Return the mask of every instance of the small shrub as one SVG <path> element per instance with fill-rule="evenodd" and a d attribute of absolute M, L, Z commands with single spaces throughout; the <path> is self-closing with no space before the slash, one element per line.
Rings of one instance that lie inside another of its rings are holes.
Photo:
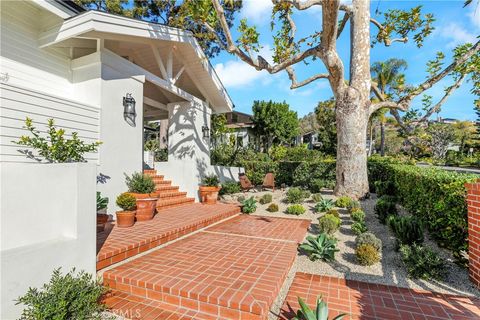
<path fill-rule="evenodd" d="M 369 244 L 362 244 L 356 248 L 355 253 L 358 261 L 361 265 L 370 266 L 380 261 L 380 255 L 378 250 L 373 246 Z"/>
<path fill-rule="evenodd" d="M 335 180 L 330 180 L 318 178 L 314 179 L 312 179 L 309 184 L 309 190 L 313 193 L 317 193 L 319 192 L 323 189 L 333 189 L 335 186 Z"/>
<path fill-rule="evenodd" d="M 106 291 L 102 284 L 94 280 L 91 275 L 83 271 L 76 273 L 74 268 L 68 274 L 62 275 L 60 269 L 55 269 L 49 283 L 44 284 L 42 288 L 29 288 L 27 292 L 24 296 L 18 298 L 17 304 L 24 304 L 25 308 L 22 313 L 21 319 L 34 319 L 38 320 L 59 319 L 102 319 L 102 313 L 106 307 L 98 301 Z"/>
<path fill-rule="evenodd" d="M 219 179 L 216 175 L 212 174 L 211 175 L 205 176 L 202 180 L 202 186 L 204 186 L 217 187 L 220 183 Z"/>
<path fill-rule="evenodd" d="M 286 196 L 286 202 L 289 203 L 300 203 L 304 201 L 306 197 L 306 192 L 303 190 L 299 188 L 295 187 L 288 189 Z"/>
<path fill-rule="evenodd" d="M 219 193 L 220 195 L 233 194 L 241 192 L 241 187 L 239 183 L 234 181 L 227 181 L 229 182 L 222 183 L 222 188 L 221 188 Z"/>
<path fill-rule="evenodd" d="M 320 202 L 323 198 L 321 194 L 319 193 L 316 193 L 312 194 L 311 198 L 315 203 Z"/>
<path fill-rule="evenodd" d="M 277 204 L 273 203 L 271 203 L 266 210 L 270 212 L 278 212 L 279 210 L 279 208 Z"/>
<path fill-rule="evenodd" d="M 253 196 L 248 199 L 243 201 L 242 204 L 242 212 L 248 214 L 255 212 L 257 207 L 255 198 Z"/>
<path fill-rule="evenodd" d="M 151 176 L 144 174 L 141 172 L 134 172 L 131 177 L 126 174 L 125 175 L 126 184 L 129 192 L 146 194 L 151 193 L 155 191 L 155 184 Z"/>
<path fill-rule="evenodd" d="M 357 236 L 355 241 L 357 247 L 364 244 L 372 245 L 377 251 L 380 251 L 382 247 L 382 241 L 373 234 L 374 233 L 369 232 L 365 232 Z"/>
<path fill-rule="evenodd" d="M 338 218 L 334 216 L 329 214 L 326 214 L 318 219 L 319 223 L 319 231 L 323 233 L 332 234 L 338 230 L 340 226 L 341 222 L 342 221 Z"/>
<path fill-rule="evenodd" d="M 123 193 L 118 196 L 116 200 L 116 204 L 125 211 L 131 211 L 135 210 L 136 206 L 136 200 L 134 196 L 128 193 Z"/>
<path fill-rule="evenodd" d="M 417 217 L 411 216 L 389 216 L 387 219 L 387 224 L 395 235 L 399 244 L 404 244 L 411 245 L 414 243 L 419 244 L 423 243 L 424 239 L 424 230 L 423 225 Z"/>
<path fill-rule="evenodd" d="M 389 180 L 386 181 L 376 181 L 374 182 L 375 190 L 377 194 L 378 197 L 385 195 L 395 196 L 395 186 L 393 182 Z"/>
<path fill-rule="evenodd" d="M 337 207 L 346 208 L 354 201 L 349 197 L 347 196 L 342 196 L 338 198 L 337 197 L 335 204 Z"/>
<path fill-rule="evenodd" d="M 350 213 L 351 212 L 358 209 L 361 210 L 361 206 L 359 201 L 352 200 L 349 204 L 348 206 L 347 204 L 347 209 Z"/>
<path fill-rule="evenodd" d="M 332 207 L 333 209 L 333 200 L 329 199 L 322 199 L 321 201 L 316 204 L 314 209 L 316 213 L 317 212 L 324 212 L 330 210 Z"/>
<path fill-rule="evenodd" d="M 364 222 L 365 220 L 365 212 L 361 210 L 356 210 L 352 212 L 350 216 L 351 216 L 352 220 L 356 222 Z"/>
<path fill-rule="evenodd" d="M 332 215 L 338 218 L 340 218 L 340 215 L 338 210 L 336 209 L 331 209 L 327 211 L 326 214 Z"/>
<path fill-rule="evenodd" d="M 286 209 L 286 213 L 288 214 L 299 215 L 303 214 L 305 212 L 305 208 L 300 204 L 293 204 Z"/>
<path fill-rule="evenodd" d="M 308 256 L 311 261 L 315 261 L 319 259 L 325 261 L 333 261 L 335 252 L 339 251 L 336 247 L 337 239 L 330 237 L 324 233 L 320 233 L 317 237 L 309 236 L 308 235 L 306 239 L 307 241 L 299 246 L 300 249 L 306 252 Z"/>
<path fill-rule="evenodd" d="M 405 265 L 409 276 L 415 279 L 436 279 L 441 280 L 444 276 L 445 272 L 444 263 L 437 253 L 427 247 L 425 247 L 415 244 L 411 246 L 405 245 L 400 246 L 400 252 L 402 256 L 402 259 Z"/>
<path fill-rule="evenodd" d="M 385 223 L 388 216 L 391 215 L 397 215 L 398 213 L 397 209 L 396 208 L 395 202 L 393 202 L 388 198 L 386 196 L 382 196 L 377 202 L 375 206 L 375 212 L 378 217 L 378 218 L 381 223 Z"/>
<path fill-rule="evenodd" d="M 273 198 L 272 195 L 273 194 L 265 194 L 260 198 L 259 202 L 262 204 L 264 204 L 271 203 Z"/>
<path fill-rule="evenodd" d="M 300 308 L 292 319 L 293 320 L 328 320 L 328 307 L 326 303 L 322 301 L 321 297 L 317 299 L 316 310 L 312 310 L 303 300 L 303 299 L 297 296 Z M 340 314 L 335 317 L 331 320 L 342 320 L 346 314 Z"/>
<path fill-rule="evenodd" d="M 368 231 L 368 229 L 364 222 L 354 222 L 351 227 L 352 232 L 356 235 L 359 235 Z"/>

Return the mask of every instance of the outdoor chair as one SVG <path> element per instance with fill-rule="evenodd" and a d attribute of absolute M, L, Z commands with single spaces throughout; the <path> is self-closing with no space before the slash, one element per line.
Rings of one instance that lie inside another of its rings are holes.
<path fill-rule="evenodd" d="M 239 179 L 241 187 L 241 188 L 243 192 L 248 191 L 254 188 L 254 187 L 246 175 L 243 173 L 244 174 L 239 174 Z"/>
<path fill-rule="evenodd" d="M 272 173 L 267 173 L 263 181 L 262 188 L 265 189 L 272 189 L 272 191 L 275 191 L 275 183 L 274 174 Z"/>

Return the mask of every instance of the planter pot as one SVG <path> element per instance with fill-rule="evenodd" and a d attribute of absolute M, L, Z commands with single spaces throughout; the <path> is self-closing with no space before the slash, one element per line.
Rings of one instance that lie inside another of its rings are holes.
<path fill-rule="evenodd" d="M 117 227 L 124 228 L 133 226 L 135 222 L 135 217 L 136 211 L 118 211 L 117 213 L 116 211 L 117 223 Z"/>
<path fill-rule="evenodd" d="M 105 227 L 105 225 L 107 222 L 109 218 L 109 215 L 105 213 L 107 211 L 105 210 L 100 210 L 98 211 L 97 212 L 97 232 L 101 232 L 104 231 Z"/>
<path fill-rule="evenodd" d="M 136 220 L 139 221 L 144 221 L 151 220 L 154 216 L 155 210 L 156 208 L 157 198 L 144 198 L 142 199 L 137 199 L 136 202 L 137 209 L 136 210 Z"/>
<path fill-rule="evenodd" d="M 217 202 L 218 194 L 221 188 L 220 186 L 216 187 L 206 186 L 200 186 L 199 189 L 200 194 L 200 198 L 203 203 L 210 204 L 214 204 Z"/>

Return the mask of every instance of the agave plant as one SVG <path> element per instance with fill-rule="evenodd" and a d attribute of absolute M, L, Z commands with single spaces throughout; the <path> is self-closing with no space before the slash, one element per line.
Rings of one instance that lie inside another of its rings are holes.
<path fill-rule="evenodd" d="M 333 209 L 334 204 L 333 200 L 329 199 L 323 199 L 317 203 L 315 207 L 315 211 L 318 212 L 324 212 L 330 210 L 332 207 Z"/>
<path fill-rule="evenodd" d="M 300 245 L 299 248 L 305 251 L 309 257 L 310 260 L 313 261 L 320 259 L 324 261 L 333 261 L 335 252 L 340 251 L 336 247 L 337 239 L 330 237 L 324 233 L 320 233 L 317 237 L 309 236 L 305 239 L 308 241 Z"/>
<path fill-rule="evenodd" d="M 242 212 L 248 214 L 255 212 L 257 207 L 255 198 L 253 196 L 248 199 L 243 201 L 242 202 Z"/>
<path fill-rule="evenodd" d="M 295 316 L 291 320 L 328 320 L 328 307 L 327 305 L 320 296 L 317 300 L 316 310 L 314 311 L 305 303 L 301 297 L 298 297 L 298 300 L 300 307 Z M 347 314 L 340 314 L 335 317 L 331 320 L 341 320 Z"/>

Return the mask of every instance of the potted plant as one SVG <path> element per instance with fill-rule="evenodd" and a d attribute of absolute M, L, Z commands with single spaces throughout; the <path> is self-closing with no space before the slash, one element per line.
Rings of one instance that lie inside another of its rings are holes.
<path fill-rule="evenodd" d="M 96 195 L 97 215 L 97 232 L 99 232 L 103 231 L 107 222 L 109 218 L 108 214 L 106 214 L 106 209 L 108 205 L 109 201 L 108 197 L 102 197 L 100 192 L 97 191 Z"/>
<path fill-rule="evenodd" d="M 134 196 L 129 193 L 123 193 L 117 197 L 116 203 L 123 211 L 116 211 L 117 223 L 117 227 L 129 227 L 133 226 L 135 222 L 136 206 L 136 200 Z"/>
<path fill-rule="evenodd" d="M 217 200 L 218 196 L 218 194 L 221 188 L 220 183 L 218 177 L 212 174 L 212 175 L 207 176 L 202 179 L 202 183 L 199 189 L 200 194 L 200 198 L 203 203 L 210 204 L 215 204 Z"/>
<path fill-rule="evenodd" d="M 154 216 L 158 195 L 154 193 L 155 189 L 155 184 L 151 176 L 138 172 L 133 173 L 131 177 L 125 174 L 126 178 L 126 183 L 128 188 L 128 192 L 136 199 L 136 217 L 137 221 L 142 221 L 151 220 Z"/>

